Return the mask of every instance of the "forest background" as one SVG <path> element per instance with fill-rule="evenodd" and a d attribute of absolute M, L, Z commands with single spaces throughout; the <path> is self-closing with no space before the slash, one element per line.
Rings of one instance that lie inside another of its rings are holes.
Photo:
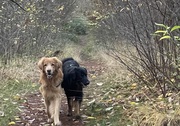
<path fill-rule="evenodd" d="M 56 56 L 61 59 L 67 57 L 73 57 L 80 62 L 87 61 L 96 61 L 97 64 L 101 62 L 103 67 L 101 75 L 95 75 L 91 71 L 90 76 L 93 86 L 89 89 L 101 87 L 103 90 L 96 90 L 100 94 L 107 93 L 105 96 L 101 95 L 95 99 L 89 99 L 87 107 L 91 114 L 87 113 L 93 120 L 88 121 L 87 125 L 137 125 L 178 126 L 180 123 L 180 110 L 179 106 L 180 100 L 179 96 L 180 84 L 180 30 L 180 5 L 178 0 L 84 0 L 27 0 L 3 0 L 0 4 L 0 24 L 1 28 L 0 33 L 0 80 L 1 78 L 0 86 L 2 91 L 0 98 L 3 99 L 0 103 L 0 120 L 4 120 L 4 116 L 7 115 L 7 121 L 14 116 L 4 110 L 15 100 L 19 99 L 19 95 L 29 92 L 37 82 L 38 75 L 34 76 L 36 62 L 43 56 Z M 16 113 L 13 109 L 14 105 L 12 105 L 12 113 Z M 27 83 L 23 87 L 21 84 Z M 96 93 L 89 95 L 98 95 Z M 12 97 L 14 99 L 9 101 Z"/>

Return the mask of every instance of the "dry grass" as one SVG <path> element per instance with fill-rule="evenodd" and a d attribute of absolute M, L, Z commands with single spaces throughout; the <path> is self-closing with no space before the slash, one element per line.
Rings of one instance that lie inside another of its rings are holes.
<path fill-rule="evenodd" d="M 16 113 L 21 109 L 18 108 L 19 104 L 23 102 L 24 101 L 23 98 L 27 93 L 37 90 L 38 86 L 37 81 L 38 83 L 38 70 L 36 66 L 36 61 L 34 60 L 26 59 L 25 57 L 22 59 L 17 58 L 12 60 L 10 64 L 6 65 L 4 65 L 0 64 L 0 89 L 0 100 L 1 98 L 0 107 L 0 125 L 5 126 L 6 124 L 7 126 L 10 121 L 15 119 L 15 117 Z"/>
<path fill-rule="evenodd" d="M 37 65 L 37 61 L 24 58 L 23 59 L 19 58 L 17 58 L 12 60 L 11 59 L 11 63 L 5 66 L 4 67 L 1 63 L 0 72 L 1 76 L 0 77 L 1 80 L 11 80 L 15 79 L 20 80 L 30 80 L 34 82 L 37 81 L 39 73 L 39 71 Z"/>
<path fill-rule="evenodd" d="M 79 46 L 80 45 L 70 44 L 66 44 L 63 50 L 63 52 L 59 58 L 62 59 L 68 57 L 72 57 L 78 61 L 81 61 L 80 57 L 81 49 Z"/>
<path fill-rule="evenodd" d="M 179 107 L 174 110 L 170 113 L 166 113 L 166 112 L 159 111 L 155 109 L 150 106 L 143 106 L 139 107 L 136 111 L 132 110 L 134 111 L 131 119 L 133 120 L 133 125 L 136 126 L 179 126 L 180 124 L 180 109 Z"/>

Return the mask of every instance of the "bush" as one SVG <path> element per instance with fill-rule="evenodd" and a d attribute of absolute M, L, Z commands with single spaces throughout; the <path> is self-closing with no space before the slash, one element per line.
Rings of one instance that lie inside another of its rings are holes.
<path fill-rule="evenodd" d="M 65 31 L 67 31 L 74 34 L 79 35 L 86 35 L 87 33 L 87 29 L 86 25 L 83 21 L 82 19 L 76 18 L 71 20 L 67 23 L 66 23 L 64 27 Z"/>
<path fill-rule="evenodd" d="M 95 52 L 94 48 L 95 48 L 93 45 L 89 44 L 85 46 L 82 50 L 80 55 L 82 59 L 87 59 L 85 60 L 92 58 L 92 55 L 94 55 L 93 51 L 94 52 Z"/>

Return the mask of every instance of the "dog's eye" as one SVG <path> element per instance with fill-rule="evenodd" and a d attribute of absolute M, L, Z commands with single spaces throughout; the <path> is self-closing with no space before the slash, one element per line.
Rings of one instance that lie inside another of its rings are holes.
<path fill-rule="evenodd" d="M 56 64 L 53 63 L 50 65 L 54 66 Z"/>
<path fill-rule="evenodd" d="M 44 64 L 44 66 L 47 66 L 47 64 Z"/>

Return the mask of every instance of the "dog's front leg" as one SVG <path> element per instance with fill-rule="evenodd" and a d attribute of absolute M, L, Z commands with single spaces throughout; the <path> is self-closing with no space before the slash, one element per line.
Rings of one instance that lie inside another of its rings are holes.
<path fill-rule="evenodd" d="M 60 101 L 61 103 L 61 97 L 59 98 L 58 96 L 55 100 L 55 102 L 54 106 L 55 104 L 54 109 L 54 122 L 55 126 L 61 126 L 61 121 L 59 119 L 59 112 L 61 105 Z"/>
<path fill-rule="evenodd" d="M 73 102 L 73 98 L 69 97 L 67 97 L 68 105 L 68 114 L 66 115 L 71 116 L 72 116 L 72 112 Z"/>
<path fill-rule="evenodd" d="M 54 121 L 51 119 L 50 106 L 50 102 L 48 98 L 44 98 L 45 102 L 45 107 L 48 117 L 48 122 L 52 123 Z"/>

